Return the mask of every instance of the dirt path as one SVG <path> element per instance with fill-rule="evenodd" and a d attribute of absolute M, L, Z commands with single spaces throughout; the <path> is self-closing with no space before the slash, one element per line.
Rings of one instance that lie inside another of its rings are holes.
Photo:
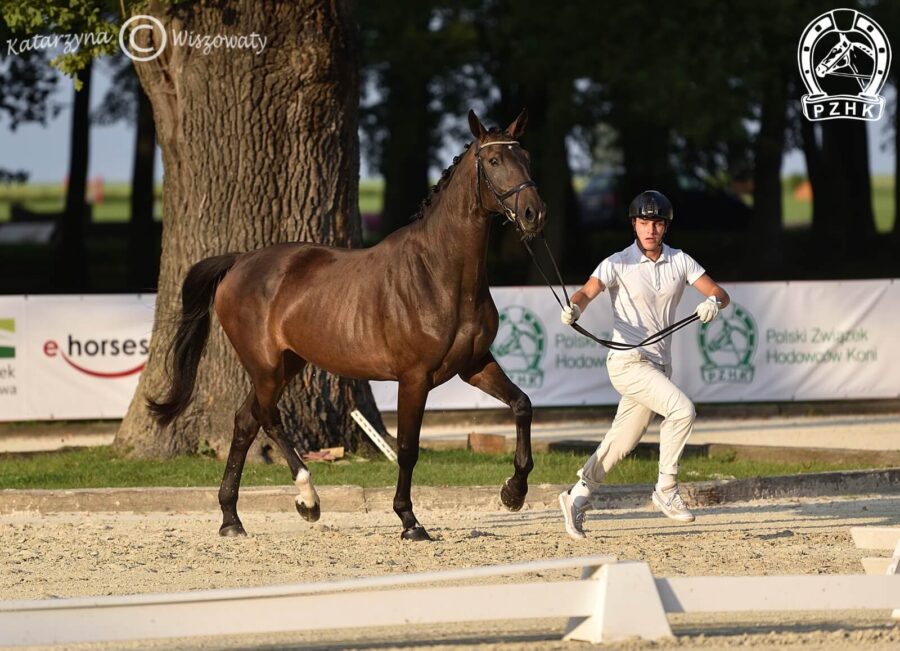
<path fill-rule="evenodd" d="M 527 511 L 516 514 L 442 510 L 418 514 L 437 540 L 430 544 L 401 543 L 398 522 L 393 513 L 327 513 L 314 526 L 282 513 L 245 513 L 243 519 L 250 536 L 245 539 L 222 539 L 217 536 L 218 514 L 77 514 L 0 516 L 0 599 L 24 599 L 187 590 L 287 583 L 445 569 L 559 557 L 610 554 L 622 559 L 647 561 L 655 575 L 728 575 L 861 573 L 860 558 L 866 554 L 854 548 L 848 528 L 855 525 L 900 525 L 900 496 L 834 500 L 814 499 L 756 502 L 699 510 L 696 524 L 684 526 L 644 510 L 594 512 L 588 520 L 589 539 L 580 545 L 564 536 L 557 511 Z M 717 648 L 734 646 L 828 648 L 900 648 L 900 623 L 892 624 L 887 613 L 802 616 L 772 616 L 765 618 L 672 617 L 678 642 L 660 645 L 632 644 L 631 648 Z M 579 648 L 558 642 L 564 621 L 447 626 L 406 632 L 373 630 L 169 641 L 109 646 L 113 648 L 366 648 L 467 647 L 481 641 L 488 648 Z"/>

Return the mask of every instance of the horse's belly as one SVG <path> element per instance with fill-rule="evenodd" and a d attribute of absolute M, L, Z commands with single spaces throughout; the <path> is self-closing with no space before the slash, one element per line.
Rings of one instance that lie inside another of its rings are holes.
<path fill-rule="evenodd" d="M 315 346 L 302 346 L 294 348 L 293 352 L 301 357 L 314 366 L 345 378 L 360 380 L 397 380 L 383 355 L 373 354 L 373 350 L 355 350 L 354 342 L 347 342 L 346 346 L 334 346 L 324 350 Z"/>

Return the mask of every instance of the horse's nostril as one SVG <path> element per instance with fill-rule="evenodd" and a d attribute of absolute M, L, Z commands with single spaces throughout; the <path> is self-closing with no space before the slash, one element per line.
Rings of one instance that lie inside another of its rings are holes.
<path fill-rule="evenodd" d="M 529 208 L 526 208 L 525 213 L 525 217 L 526 221 L 530 222 L 534 221 L 536 216 L 534 212 Z"/>

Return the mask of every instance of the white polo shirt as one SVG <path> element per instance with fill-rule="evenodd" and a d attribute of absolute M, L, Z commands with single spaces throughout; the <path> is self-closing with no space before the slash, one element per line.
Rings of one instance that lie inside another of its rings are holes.
<path fill-rule="evenodd" d="M 686 285 L 691 285 L 706 272 L 689 254 L 664 244 L 661 255 L 655 262 L 646 257 L 634 241 L 631 246 L 604 259 L 591 275 L 600 280 L 609 291 L 612 303 L 614 322 L 613 341 L 635 344 L 658 332 L 673 323 L 676 310 Z M 658 343 L 639 348 L 644 357 L 658 364 L 667 365 L 671 363 L 671 337 L 667 337 Z M 617 354 L 613 349 L 609 355 Z"/>

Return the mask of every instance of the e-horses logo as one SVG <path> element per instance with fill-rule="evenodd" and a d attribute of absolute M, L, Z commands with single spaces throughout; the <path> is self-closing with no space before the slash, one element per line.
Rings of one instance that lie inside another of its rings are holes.
<path fill-rule="evenodd" d="M 746 309 L 732 302 L 728 309 L 721 314 L 720 318 L 701 326 L 699 330 L 698 341 L 704 362 L 701 368 L 701 377 L 706 384 L 733 383 L 750 384 L 753 380 L 755 367 L 751 364 L 758 342 L 756 324 Z"/>
<path fill-rule="evenodd" d="M 546 349 L 546 331 L 538 317 L 527 308 L 519 306 L 508 306 L 500 313 L 498 333 L 492 348 L 492 352 L 500 365 L 515 384 L 522 388 L 541 388 L 544 375 L 539 365 Z"/>
<path fill-rule="evenodd" d="M 819 16 L 810 23 L 802 34 L 798 48 L 798 63 L 801 75 L 808 92 L 801 100 L 803 112 L 808 120 L 817 121 L 843 118 L 870 121 L 879 120 L 883 115 L 885 100 L 879 94 L 887 79 L 891 61 L 891 49 L 884 30 L 874 21 L 860 12 L 850 9 L 836 9 Z M 857 85 L 859 92 L 851 95 Z"/>
<path fill-rule="evenodd" d="M 132 358 L 138 356 L 145 358 L 149 351 L 149 342 L 145 339 L 140 340 L 128 339 L 106 339 L 98 340 L 92 339 L 82 340 L 68 335 L 66 347 L 61 347 L 55 340 L 49 340 L 44 343 L 43 350 L 44 354 L 49 357 L 54 357 L 58 355 L 72 368 L 79 372 L 95 378 L 110 379 L 126 377 L 141 372 L 146 364 L 146 359 L 141 359 L 139 364 L 112 371 L 91 368 L 95 363 L 89 365 L 81 360 L 85 357 L 106 359 L 110 358 L 117 359 L 121 357 Z"/>

